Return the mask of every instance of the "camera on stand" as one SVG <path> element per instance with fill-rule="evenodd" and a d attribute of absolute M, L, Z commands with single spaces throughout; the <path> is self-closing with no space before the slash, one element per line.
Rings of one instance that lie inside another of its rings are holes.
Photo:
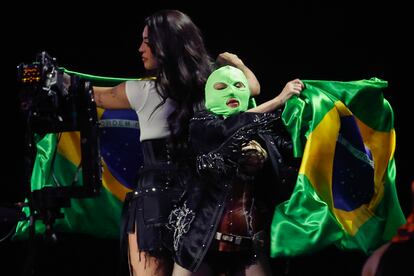
<path fill-rule="evenodd" d="M 44 187 L 38 190 L 31 191 L 28 201 L 28 205 L 31 213 L 30 220 L 42 219 L 46 227 L 46 234 L 53 235 L 52 229 L 55 219 L 63 216 L 59 209 L 63 207 L 69 207 L 71 198 L 84 198 L 97 196 L 102 185 L 101 174 L 102 169 L 98 135 L 99 127 L 96 106 L 93 96 L 93 91 L 91 83 L 77 76 L 67 74 L 63 68 L 59 68 L 56 60 L 44 51 L 36 55 L 36 60 L 32 63 L 23 63 L 17 66 L 17 78 L 20 109 L 23 114 L 26 124 L 25 134 L 27 138 L 26 146 L 28 147 L 26 159 L 31 160 L 26 165 L 26 181 L 30 188 L 34 160 L 36 153 L 36 143 L 34 137 L 41 137 L 53 133 L 80 131 L 81 163 L 78 167 L 82 170 L 83 185 L 63 186 L 59 185 Z"/>

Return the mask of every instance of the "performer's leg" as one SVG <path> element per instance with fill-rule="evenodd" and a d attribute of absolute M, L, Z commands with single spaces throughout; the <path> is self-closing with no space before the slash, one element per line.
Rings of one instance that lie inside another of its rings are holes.
<path fill-rule="evenodd" d="M 133 276 L 169 276 L 171 275 L 171 266 L 170 261 L 164 258 L 159 258 L 152 256 L 145 252 L 139 250 L 136 232 L 135 233 L 129 234 L 128 237 L 129 252 L 128 256 L 130 267 L 130 275 Z"/>
<path fill-rule="evenodd" d="M 382 256 L 391 244 L 392 243 L 386 243 L 373 252 L 373 254 L 368 258 L 363 267 L 361 276 L 373 276 L 375 275 L 380 261 Z"/>
<path fill-rule="evenodd" d="M 186 269 L 175 263 L 173 271 L 172 276 L 206 276 L 213 275 L 213 274 L 210 268 L 207 264 L 203 262 L 200 266 L 200 268 L 196 271 L 198 272 L 192 272 Z"/>
<path fill-rule="evenodd" d="M 253 264 L 247 267 L 245 270 L 237 272 L 235 275 L 236 276 L 271 276 L 267 274 L 266 275 L 265 271 L 262 266 L 258 263 L 254 264 Z"/>

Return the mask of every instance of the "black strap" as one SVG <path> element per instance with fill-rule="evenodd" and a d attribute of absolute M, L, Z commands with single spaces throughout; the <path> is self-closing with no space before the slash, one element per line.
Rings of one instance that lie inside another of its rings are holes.
<path fill-rule="evenodd" d="M 242 236 L 230 234 L 220 233 L 222 232 L 216 232 L 215 237 L 216 240 L 221 241 L 228 242 L 236 245 L 243 246 L 250 246 L 252 243 L 252 238 L 247 236 Z"/>

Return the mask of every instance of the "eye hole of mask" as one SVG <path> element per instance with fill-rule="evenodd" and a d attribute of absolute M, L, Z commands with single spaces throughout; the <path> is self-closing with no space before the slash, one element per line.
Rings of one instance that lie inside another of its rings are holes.
<path fill-rule="evenodd" d="M 241 82 L 237 82 L 233 84 L 235 87 L 240 88 L 245 88 L 245 85 Z"/>
<path fill-rule="evenodd" d="M 213 87 L 214 87 L 214 89 L 218 90 L 222 90 L 226 88 L 227 88 L 227 84 L 226 84 L 222 82 L 216 82 Z"/>
<path fill-rule="evenodd" d="M 219 82 L 215 83 L 213 87 L 214 87 L 214 89 L 218 90 L 222 90 L 228 87 L 228 85 L 222 82 Z M 245 85 L 241 82 L 237 82 L 233 84 L 236 88 L 245 88 Z"/>

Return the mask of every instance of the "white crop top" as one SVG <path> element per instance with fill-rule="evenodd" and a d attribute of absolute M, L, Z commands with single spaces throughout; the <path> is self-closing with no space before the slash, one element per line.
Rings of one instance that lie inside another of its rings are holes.
<path fill-rule="evenodd" d="M 155 109 L 162 99 L 157 93 L 155 87 L 155 82 L 152 80 L 138 80 L 134 81 L 126 81 L 126 94 L 132 109 L 136 111 L 138 116 L 140 131 L 140 141 L 151 139 L 155 139 L 168 137 L 170 134 L 167 118 L 175 108 L 173 101 L 171 99 L 167 99 L 165 103 L 156 109 Z"/>

